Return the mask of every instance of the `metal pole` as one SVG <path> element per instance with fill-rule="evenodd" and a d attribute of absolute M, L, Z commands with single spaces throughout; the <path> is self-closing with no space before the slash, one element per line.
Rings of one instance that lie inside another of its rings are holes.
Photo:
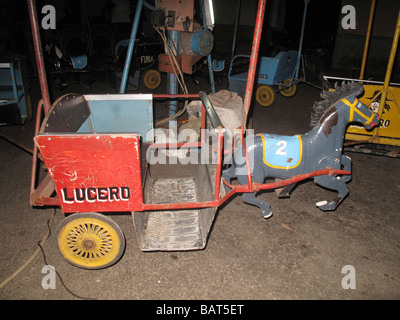
<path fill-rule="evenodd" d="M 211 86 L 211 91 L 214 95 L 216 92 L 215 85 L 214 72 L 213 74 L 212 59 L 211 54 L 209 54 L 208 57 L 208 63 L 209 75 Z"/>
<path fill-rule="evenodd" d="M 123 73 L 121 81 L 120 89 L 119 93 L 125 93 L 126 89 L 127 81 L 129 74 L 129 72 L 132 56 L 135 43 L 138 26 L 142 9 L 143 5 L 143 0 L 138 0 L 133 24 L 131 32 L 130 39 L 128 47 Z"/>
<path fill-rule="evenodd" d="M 368 26 L 366 39 L 364 49 L 362 62 L 359 79 L 364 79 L 364 75 L 366 63 L 367 56 L 370 40 L 372 24 L 374 15 L 375 7 L 376 0 L 372 0 L 370 12 L 369 21 Z"/>
<path fill-rule="evenodd" d="M 33 42 L 34 46 L 37 67 L 42 97 L 44 109 L 44 112 L 46 115 L 51 106 L 50 102 L 48 86 L 46 74 L 42 48 L 39 27 L 37 19 L 36 5 L 35 0 L 27 0 L 30 21 L 31 25 Z"/>
<path fill-rule="evenodd" d="M 207 58 L 209 75 L 210 80 L 211 88 L 212 93 L 215 94 L 216 92 L 215 85 L 214 72 L 213 74 L 212 58 L 211 53 L 209 53 Z M 207 24 L 207 21 L 205 11 L 204 1 L 202 1 L 202 5 L 203 21 L 204 26 L 208 25 Z"/>
<path fill-rule="evenodd" d="M 232 47 L 231 60 L 233 59 L 236 45 L 236 40 L 238 27 L 240 15 L 241 0 L 238 0 L 238 4 L 237 11 L 236 20 L 235 24 L 234 35 Z"/>
<path fill-rule="evenodd" d="M 307 9 L 308 1 L 310 0 L 305 0 L 305 5 L 303 13 L 303 16 L 302 25 L 300 39 L 298 53 L 297 61 L 295 70 L 296 70 L 295 78 L 298 79 L 300 62 L 301 59 L 302 47 L 304 35 L 304 31 L 306 18 Z"/>
<path fill-rule="evenodd" d="M 380 102 L 378 114 L 380 114 L 381 115 L 386 102 L 387 94 L 393 68 L 394 61 L 396 57 L 396 52 L 398 45 L 400 34 L 400 9 L 399 11 L 396 26 L 395 32 L 392 44 L 389 60 L 385 77 L 382 95 Z"/>
<path fill-rule="evenodd" d="M 172 50 L 172 54 L 179 55 L 179 35 L 178 31 L 170 30 L 172 31 L 168 31 L 169 37 L 169 43 Z M 167 84 L 168 94 L 174 95 L 178 93 L 178 83 L 177 76 L 173 73 L 169 73 L 167 76 Z M 169 116 L 173 116 L 178 110 L 178 100 L 169 100 Z M 169 127 L 177 132 L 177 119 L 175 118 L 169 122 Z"/>
<path fill-rule="evenodd" d="M 242 127 L 242 136 L 244 135 L 246 128 L 247 117 L 250 107 L 255 76 L 257 64 L 259 50 L 259 46 L 261 37 L 264 15 L 266 4 L 266 0 L 259 0 L 256 21 L 255 27 L 252 47 L 250 61 L 248 76 L 246 87 L 244 102 L 244 113 Z"/>

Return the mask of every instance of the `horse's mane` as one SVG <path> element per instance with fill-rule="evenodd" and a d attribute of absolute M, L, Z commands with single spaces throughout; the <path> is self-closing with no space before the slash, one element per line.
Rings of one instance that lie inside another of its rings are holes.
<path fill-rule="evenodd" d="M 335 91 L 327 91 L 323 90 L 321 93 L 321 97 L 324 100 L 314 102 L 312 111 L 311 116 L 310 126 L 314 127 L 318 125 L 321 118 L 326 111 L 333 105 L 340 100 L 349 96 L 353 94 L 356 96 L 360 95 L 364 90 L 362 85 L 354 82 L 348 83 L 343 82 L 340 86 L 335 82 Z"/>

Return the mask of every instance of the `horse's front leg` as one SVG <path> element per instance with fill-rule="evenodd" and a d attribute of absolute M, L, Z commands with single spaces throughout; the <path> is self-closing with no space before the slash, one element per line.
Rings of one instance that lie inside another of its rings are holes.
<path fill-rule="evenodd" d="M 257 191 L 250 193 L 244 193 L 242 196 L 242 201 L 248 204 L 250 204 L 256 206 L 260 209 L 260 213 L 262 217 L 266 219 L 272 216 L 272 212 L 269 204 L 261 200 L 256 197 Z M 254 182 L 259 183 L 263 183 L 264 179 L 264 173 L 259 170 L 255 169 L 255 173 L 252 176 Z M 248 183 L 247 176 L 240 175 L 242 176 L 238 176 L 238 181 L 239 179 L 240 184 L 244 185 Z"/>
<path fill-rule="evenodd" d="M 314 178 L 315 183 L 321 186 L 338 192 L 337 198 L 329 202 L 325 200 L 317 202 L 316 205 L 319 208 L 324 211 L 331 211 L 335 210 L 340 203 L 348 194 L 348 189 L 346 183 L 335 177 L 335 176 L 324 175 L 320 176 Z"/>
<path fill-rule="evenodd" d="M 334 211 L 341 202 L 348 194 L 348 189 L 346 183 L 351 177 L 344 176 L 342 177 L 326 175 L 314 177 L 314 182 L 319 185 L 328 189 L 338 191 L 338 196 L 334 200 L 330 201 L 325 200 L 317 202 L 316 205 L 319 208 L 324 211 Z M 341 163 L 338 158 L 327 157 L 321 160 L 317 168 L 317 169 L 332 168 L 341 168 Z M 342 155 L 341 159 L 344 160 L 343 165 L 345 170 L 351 171 L 351 158 Z"/>

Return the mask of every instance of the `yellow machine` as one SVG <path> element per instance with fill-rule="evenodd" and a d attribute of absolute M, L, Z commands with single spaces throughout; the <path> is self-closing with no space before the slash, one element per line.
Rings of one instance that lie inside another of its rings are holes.
<path fill-rule="evenodd" d="M 362 127 L 351 125 L 348 129 L 345 138 L 346 140 L 364 143 L 369 143 L 396 146 L 400 146 L 400 87 L 371 84 L 364 84 L 365 95 L 359 100 L 371 108 L 370 109 L 379 115 L 380 119 L 379 127 L 372 131 L 367 131 Z M 392 151 L 393 156 L 395 156 L 396 151 L 394 148 Z"/>
<path fill-rule="evenodd" d="M 369 23 L 360 73 L 360 79 L 353 79 L 329 77 L 324 77 L 325 83 L 328 87 L 331 80 L 357 81 L 363 84 L 365 93 L 359 100 L 368 106 L 371 110 L 379 115 L 380 119 L 379 127 L 371 131 L 367 131 L 364 127 L 360 127 L 355 125 L 350 125 L 345 136 L 346 143 L 344 145 L 347 150 L 354 151 L 359 151 L 395 157 L 400 157 L 400 84 L 390 83 L 391 76 L 400 34 L 400 10 L 398 16 L 396 26 L 385 77 L 384 82 L 363 80 L 369 43 L 370 35 L 376 0 L 372 0 Z"/>

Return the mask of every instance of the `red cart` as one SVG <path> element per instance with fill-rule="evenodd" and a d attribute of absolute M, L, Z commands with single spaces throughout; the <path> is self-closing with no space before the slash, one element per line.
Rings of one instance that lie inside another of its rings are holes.
<path fill-rule="evenodd" d="M 117 262 L 123 254 L 125 247 L 124 236 L 119 226 L 108 216 L 122 212 L 130 212 L 142 251 L 168 251 L 204 249 L 218 207 L 231 198 L 234 194 L 282 187 L 316 175 L 333 174 L 335 170 L 322 170 L 297 176 L 276 183 L 264 184 L 253 183 L 249 166 L 247 166 L 248 185 L 228 185 L 221 177 L 223 151 L 224 129 L 205 92 L 188 95 L 149 95 L 145 94 L 89 95 L 67 94 L 50 104 L 40 42 L 34 0 L 28 0 L 42 95 L 37 112 L 34 153 L 32 167 L 31 192 L 31 205 L 36 206 L 57 206 L 68 216 L 56 228 L 59 248 L 65 259 L 72 264 L 82 268 L 95 269 L 107 267 Z M 198 142 L 175 144 L 154 144 L 152 115 L 153 99 L 202 99 L 201 126 L 203 130 L 210 122 L 215 143 L 210 146 L 203 134 Z M 170 150 L 178 148 L 194 148 L 214 154 L 215 161 L 196 164 L 189 168 L 190 174 L 182 177 L 156 176 L 152 173 L 151 154 L 165 148 Z M 244 104 L 244 112 L 241 139 L 244 146 L 245 126 L 252 93 L 265 5 L 265 0 L 260 0 L 259 4 Z M 38 173 L 39 158 L 45 163 L 46 175 L 39 180 Z M 229 192 L 225 194 L 224 183 L 230 187 Z M 41 123 L 42 111 L 46 117 Z"/>

